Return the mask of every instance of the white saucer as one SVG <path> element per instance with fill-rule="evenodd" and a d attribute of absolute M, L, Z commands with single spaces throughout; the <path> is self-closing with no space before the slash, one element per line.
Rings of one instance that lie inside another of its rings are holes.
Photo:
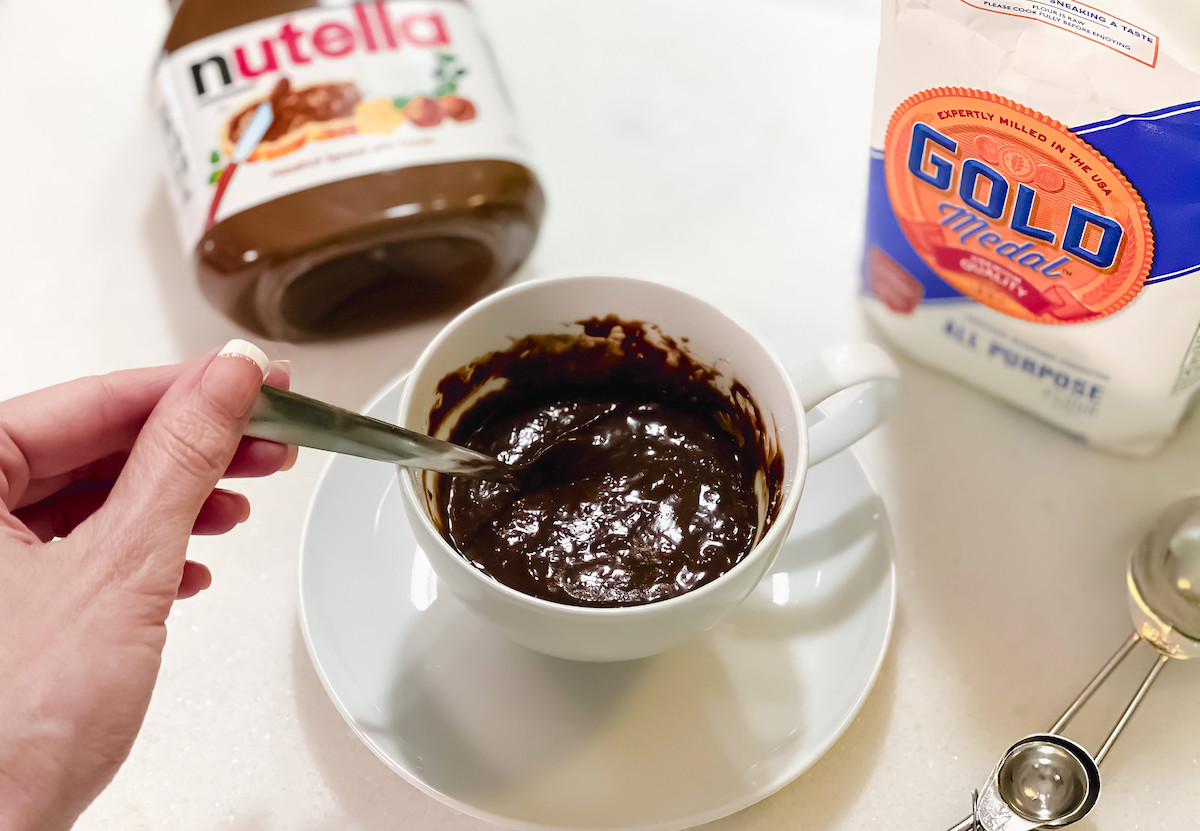
<path fill-rule="evenodd" d="M 385 464 L 337 455 L 328 463 L 310 508 L 301 549 L 300 620 L 311 658 L 326 691 L 353 730 L 375 754 L 410 783 L 469 815 L 510 827 L 673 831 L 720 818 L 763 799 L 799 776 L 831 746 L 856 715 L 874 681 L 887 647 L 894 615 L 895 585 L 889 525 L 880 498 L 852 452 L 843 453 L 810 471 L 795 528 L 774 574 L 713 632 L 671 652 L 639 661 L 615 664 L 576 663 L 542 656 L 511 644 L 443 593 L 412 536 L 400 504 L 394 469 Z M 402 377 L 388 386 L 365 411 L 378 418 L 394 418 Z"/>

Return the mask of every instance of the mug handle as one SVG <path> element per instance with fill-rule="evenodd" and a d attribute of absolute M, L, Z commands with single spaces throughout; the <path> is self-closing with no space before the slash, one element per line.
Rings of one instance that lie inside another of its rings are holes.
<path fill-rule="evenodd" d="M 824 348 L 815 356 L 792 371 L 791 376 L 802 404 L 807 412 L 833 395 L 849 388 L 864 385 L 862 392 L 852 401 L 830 413 L 820 422 L 809 427 L 809 467 L 822 462 L 862 438 L 882 421 L 895 395 L 899 377 L 899 370 L 890 355 L 874 343 L 860 342 Z"/>

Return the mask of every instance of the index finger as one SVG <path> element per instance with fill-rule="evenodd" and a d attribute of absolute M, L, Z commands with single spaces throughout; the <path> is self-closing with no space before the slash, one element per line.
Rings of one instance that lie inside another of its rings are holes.
<path fill-rule="evenodd" d="M 86 389 L 94 383 L 109 383 L 109 396 L 125 400 L 112 408 L 129 417 L 115 419 L 102 416 L 93 420 L 82 434 L 68 435 L 44 430 L 48 415 L 42 411 L 44 398 L 40 393 L 59 392 L 56 386 L 21 398 L 37 397 L 32 406 L 17 408 L 28 411 L 26 417 L 11 423 L 6 416 L 7 408 L 19 399 L 0 403 L 0 497 L 10 509 L 17 509 L 39 501 L 83 478 L 97 478 L 104 481 L 115 480 L 139 431 L 164 390 L 164 385 L 154 382 L 127 391 L 128 379 L 119 376 L 149 372 L 143 369 L 59 384 L 68 400 L 56 403 L 71 408 L 90 408 L 95 399 Z M 268 475 L 286 465 L 295 457 L 294 449 L 262 439 L 244 438 L 226 474 L 231 477 L 254 477 Z M 291 385 L 288 361 L 274 362 L 264 383 L 285 389 Z M 166 387 L 184 370 L 186 364 L 155 368 L 166 371 Z M 21 432 L 21 437 L 10 436 L 11 441 L 24 443 L 6 454 L 5 432 Z M 4 481 L 10 486 L 4 493 Z"/>
<path fill-rule="evenodd" d="M 0 496 L 7 502 L 12 496 L 21 494 L 31 480 L 57 476 L 131 447 L 145 421 L 162 395 L 181 372 L 184 365 L 171 365 L 122 371 L 70 381 L 0 402 Z"/>

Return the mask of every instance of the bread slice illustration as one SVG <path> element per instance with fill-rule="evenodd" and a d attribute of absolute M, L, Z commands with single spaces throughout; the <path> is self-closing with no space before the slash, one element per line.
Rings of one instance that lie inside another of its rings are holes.
<path fill-rule="evenodd" d="M 272 104 L 274 119 L 263 139 L 246 161 L 254 161 L 280 157 L 298 149 L 308 142 L 326 140 L 356 132 L 354 112 L 362 97 L 356 83 L 352 81 L 331 81 L 294 88 L 285 77 L 277 83 L 269 95 L 254 99 L 222 124 L 219 141 L 226 156 L 230 156 L 258 106 L 268 99 Z"/>

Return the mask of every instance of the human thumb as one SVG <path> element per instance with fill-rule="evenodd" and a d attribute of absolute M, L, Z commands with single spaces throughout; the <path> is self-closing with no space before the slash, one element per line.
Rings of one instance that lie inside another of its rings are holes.
<path fill-rule="evenodd" d="M 92 518 L 105 537 L 119 562 L 112 565 L 118 570 L 158 564 L 177 579 L 192 528 L 202 506 L 223 475 L 238 446 L 268 368 L 267 356 L 257 347 L 243 340 L 232 340 L 213 357 L 182 375 L 164 394 L 145 423 L 105 504 Z"/>

